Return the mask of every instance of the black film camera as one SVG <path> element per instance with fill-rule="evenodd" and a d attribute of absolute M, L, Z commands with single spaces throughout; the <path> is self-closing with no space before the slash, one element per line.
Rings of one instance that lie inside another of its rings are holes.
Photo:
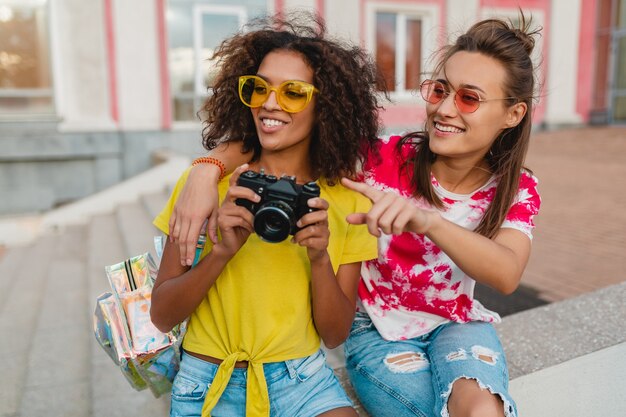
<path fill-rule="evenodd" d="M 296 184 L 295 177 L 282 176 L 280 179 L 272 175 L 265 175 L 262 169 L 260 173 L 249 170 L 240 175 L 237 182 L 238 185 L 251 189 L 256 193 L 261 196 L 261 200 L 257 203 L 244 199 L 237 199 L 236 204 L 244 207 L 254 214 L 254 230 L 264 240 L 268 242 L 277 243 L 296 233 L 299 229 L 296 225 L 297 221 L 305 214 L 316 210 L 307 206 L 307 202 L 310 198 L 319 197 L 320 193 L 319 186 L 314 182 L 310 182 L 303 185 Z"/>

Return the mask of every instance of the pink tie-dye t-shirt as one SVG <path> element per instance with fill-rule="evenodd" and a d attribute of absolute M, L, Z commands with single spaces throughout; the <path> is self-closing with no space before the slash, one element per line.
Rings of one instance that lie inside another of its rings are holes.
<path fill-rule="evenodd" d="M 485 308 L 473 297 L 475 281 L 458 268 L 450 258 L 429 239 L 423 235 L 408 232 L 400 235 L 383 235 L 378 239 L 379 251 L 378 259 L 364 262 L 361 273 L 358 308 L 368 313 L 382 337 L 388 340 L 403 340 L 423 335 L 443 323 L 450 321 L 461 322 L 477 321 L 496 322 L 500 320 L 499 315 Z M 404 155 L 399 155 L 396 150 L 400 135 L 381 139 L 380 150 L 382 163 L 374 164 L 372 157 L 364 167 L 364 181 L 380 190 L 393 192 L 410 198 L 417 207 L 433 209 L 425 200 L 412 198 L 410 182 L 400 165 L 414 150 L 413 146 L 405 145 Z M 495 192 L 496 182 L 493 177 L 481 188 L 468 195 L 455 194 L 442 188 L 432 175 L 431 180 L 435 190 L 446 206 L 441 212 L 442 217 L 462 227 L 473 230 L 477 227 Z M 521 174 L 519 190 L 502 226 L 519 230 L 532 239 L 533 218 L 538 212 L 540 204 L 536 178 L 525 171 Z"/>

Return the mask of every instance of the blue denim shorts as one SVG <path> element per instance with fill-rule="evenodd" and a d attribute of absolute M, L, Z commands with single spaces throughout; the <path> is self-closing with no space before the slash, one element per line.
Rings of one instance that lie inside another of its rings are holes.
<path fill-rule="evenodd" d="M 448 417 L 447 402 L 454 382 L 461 378 L 473 379 L 503 400 L 505 417 L 517 417 L 516 407 L 508 392 L 509 377 L 504 353 L 496 332 L 491 324 L 483 322 L 473 322 L 462 324 L 452 322 L 444 324 L 427 334 L 413 339 L 398 341 L 383 340 L 366 313 L 357 313 L 348 339 L 344 345 L 348 375 L 360 401 L 370 414 L 377 417 L 403 417 L 407 416 L 434 417 Z"/>
<path fill-rule="evenodd" d="M 264 364 L 264 372 L 267 383 L 270 402 L 270 416 L 294 416 L 311 417 L 337 408 L 353 406 L 332 370 L 326 363 L 325 353 L 320 349 L 317 353 L 304 358 Z M 172 389 L 170 417 L 200 416 L 207 391 L 218 369 L 218 365 L 207 362 L 183 352 L 180 369 L 174 380 Z M 247 368 L 235 368 L 225 390 L 211 413 L 212 417 L 233 417 L 246 415 L 246 390 Z"/>

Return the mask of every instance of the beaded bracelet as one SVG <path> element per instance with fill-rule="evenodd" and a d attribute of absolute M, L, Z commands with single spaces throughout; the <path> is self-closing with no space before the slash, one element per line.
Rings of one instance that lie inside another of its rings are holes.
<path fill-rule="evenodd" d="M 212 157 L 208 157 L 204 156 L 206 157 L 200 157 L 193 160 L 192 165 L 193 166 L 204 163 L 216 165 L 220 170 L 220 174 L 219 179 L 221 180 L 226 174 L 226 169 L 224 163 L 217 159 Z"/>

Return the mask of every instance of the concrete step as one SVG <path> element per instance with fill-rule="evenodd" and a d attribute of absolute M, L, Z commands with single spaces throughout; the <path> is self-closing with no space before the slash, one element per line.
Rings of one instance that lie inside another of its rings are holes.
<path fill-rule="evenodd" d="M 626 370 L 626 344 L 622 343 L 524 376 L 513 380 L 510 388 L 511 394 L 518 404 L 519 415 L 526 417 L 562 416 L 573 417 L 604 416 L 618 417 L 626 415 L 626 400 L 623 395 Z"/>
<path fill-rule="evenodd" d="M 169 396 L 163 396 L 156 400 L 148 390 L 140 391 L 135 391 L 126 380 L 119 369 L 98 344 L 90 328 L 91 352 L 90 398 L 93 417 L 120 417 L 167 416 L 169 408 Z M 89 251 L 88 262 L 89 301 L 88 310 L 88 316 L 92 318 L 97 296 L 110 289 L 104 270 L 105 266 L 120 262 L 130 256 L 124 242 L 123 234 L 118 227 L 119 219 L 118 213 L 94 217 L 90 223 L 88 242 Z M 130 232 L 129 225 L 124 232 Z"/>
<path fill-rule="evenodd" d="M 6 257 L 15 256 L 25 260 L 17 263 L 17 267 L 11 270 L 2 271 L 14 281 L 5 295 L 4 303 L 0 312 L 0 332 L 2 339 L 0 346 L 0 358 L 2 358 L 2 376 L 0 380 L 0 416 L 5 417 L 19 415 L 22 399 L 27 381 L 27 373 L 31 351 L 46 288 L 50 263 L 55 253 L 56 238 L 51 235 L 41 236 L 33 245 L 24 248 L 25 255 L 12 255 L 8 252 Z M 4 268 L 8 268 L 7 264 L 3 261 Z"/>
<path fill-rule="evenodd" d="M 52 247 L 54 252 L 44 275 L 47 279 L 38 290 L 42 295 L 35 331 L 31 339 L 31 346 L 26 367 L 26 375 L 19 415 L 36 417 L 43 416 L 81 417 L 89 414 L 91 406 L 89 396 L 90 320 L 84 313 L 88 301 L 87 297 L 85 228 L 84 226 L 71 226 L 55 237 Z"/>
<path fill-rule="evenodd" d="M 149 219 L 151 221 L 162 211 L 166 204 L 169 198 L 169 192 L 164 189 L 162 192 L 151 193 L 142 196 L 141 200 L 148 214 Z"/>
<path fill-rule="evenodd" d="M 152 224 L 152 220 L 148 212 L 142 203 L 138 202 L 134 202 L 121 205 L 116 211 L 116 215 L 118 227 L 121 233 L 123 243 L 126 250 L 127 257 L 134 256 L 147 252 L 150 252 L 155 260 L 157 259 L 154 247 L 154 236 L 161 234 Z"/>
<path fill-rule="evenodd" d="M 0 260 L 0 315 L 9 297 L 16 282 L 16 273 L 28 259 L 28 252 L 33 245 L 27 245 L 29 246 L 18 247 L 14 247 L 6 250 L 6 251 Z"/>
<path fill-rule="evenodd" d="M 535 372 L 617 344 L 626 343 L 626 282 L 572 298 L 508 316 L 496 328 L 502 341 L 507 357 L 511 378 L 515 378 Z"/>

